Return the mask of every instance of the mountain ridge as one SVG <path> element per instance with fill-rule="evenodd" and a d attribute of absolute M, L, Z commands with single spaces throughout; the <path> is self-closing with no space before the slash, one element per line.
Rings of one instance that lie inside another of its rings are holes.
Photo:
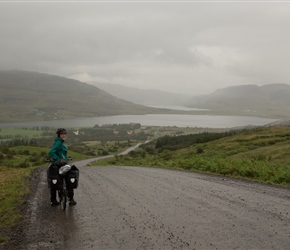
<path fill-rule="evenodd" d="M 194 109 L 201 109 L 197 111 L 185 111 L 148 107 L 122 99 L 117 92 L 115 96 L 91 84 L 59 76 L 36 72 L 22 71 L 17 70 L 3 71 L 0 70 L 0 122 L 9 122 L 63 119 L 117 115 L 171 114 L 213 115 L 252 116 L 280 119 L 289 119 L 290 115 L 290 85 L 285 83 L 278 83 L 259 86 L 253 84 L 234 86 L 218 89 L 209 95 L 195 96 L 190 97 L 180 94 L 176 94 L 164 91 L 154 90 L 143 90 L 139 89 L 139 95 L 143 94 L 146 98 L 141 102 L 148 100 L 148 105 L 165 106 L 183 106 Z M 131 89 L 128 87 L 123 90 L 127 95 L 137 97 L 136 92 L 130 92 Z M 165 103 L 153 103 L 157 98 Z M 115 90 L 120 91 L 114 84 Z"/>
<path fill-rule="evenodd" d="M 219 89 L 208 95 L 198 96 L 191 99 L 185 106 L 204 109 L 209 109 L 214 112 L 229 114 L 235 113 L 238 115 L 247 115 L 266 116 L 275 118 L 284 117 L 290 117 L 290 85 L 285 83 L 271 83 L 273 84 L 260 85 L 246 85 L 232 86 L 221 89 Z"/>
<path fill-rule="evenodd" d="M 149 98 L 154 96 L 155 103 L 151 102 L 151 105 L 174 105 L 182 106 L 193 109 L 208 110 L 207 114 L 226 115 L 241 115 L 267 117 L 282 119 L 290 117 L 290 85 L 285 83 L 274 83 L 262 85 L 249 84 L 245 85 L 231 86 L 215 90 L 215 91 L 210 94 L 206 95 L 192 96 L 192 97 L 180 95 L 175 99 L 176 95 L 173 93 L 164 92 L 156 90 L 144 90 L 127 87 L 120 85 L 104 83 L 98 83 L 99 87 L 118 97 L 121 97 L 127 100 L 132 100 L 132 97 L 127 99 L 126 96 L 133 96 L 133 98 L 139 98 L 139 103 L 145 103 L 139 96 L 150 91 L 157 95 L 148 94 Z M 165 104 L 162 103 L 162 97 L 155 93 L 160 93 L 161 92 L 166 96 Z M 121 92 L 126 92 L 126 95 Z M 173 100 L 169 101 L 171 97 Z"/>
<path fill-rule="evenodd" d="M 79 117 L 102 116 L 110 115 L 133 114 L 138 114 L 155 113 L 156 109 L 150 108 L 120 99 L 92 85 L 75 80 L 59 76 L 42 73 L 25 71 L 12 70 L 10 71 L 0 71 L 0 86 L 1 90 L 0 97 L 0 105 L 1 111 L 0 122 L 36 119 L 37 120 L 64 119 Z"/>
<path fill-rule="evenodd" d="M 164 91 L 153 89 L 142 89 L 131 87 L 116 84 L 100 82 L 95 82 L 91 81 L 87 82 L 119 98 L 138 104 L 142 105 L 155 106 L 153 105 L 160 106 L 184 106 L 186 100 L 190 100 L 191 96 Z"/>

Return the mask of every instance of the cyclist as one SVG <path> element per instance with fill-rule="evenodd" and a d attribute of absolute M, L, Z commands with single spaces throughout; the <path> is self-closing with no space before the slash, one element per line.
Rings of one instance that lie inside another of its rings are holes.
<path fill-rule="evenodd" d="M 48 154 L 51 158 L 52 164 L 50 165 L 54 165 L 59 168 L 67 164 L 67 152 L 68 150 L 66 144 L 65 146 L 65 141 L 67 137 L 67 130 L 64 128 L 58 128 L 56 132 L 57 136 L 53 145 Z M 50 192 L 51 196 L 51 206 L 56 206 L 60 204 L 56 199 L 56 189 L 51 188 Z M 74 190 L 72 189 L 68 189 L 68 195 L 69 205 L 76 205 L 76 202 L 73 197 L 74 197 Z"/>

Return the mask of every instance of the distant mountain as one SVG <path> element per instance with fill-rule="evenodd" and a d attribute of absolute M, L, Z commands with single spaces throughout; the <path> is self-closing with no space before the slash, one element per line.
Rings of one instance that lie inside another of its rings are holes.
<path fill-rule="evenodd" d="M 101 116 L 129 114 L 137 114 L 156 113 L 156 109 L 150 108 L 117 98 L 98 88 L 92 85 L 63 77 L 41 73 L 22 71 L 0 71 L 0 122 L 32 120 L 40 120 L 63 119 L 79 117 Z"/>
<path fill-rule="evenodd" d="M 282 83 L 269 84 L 261 86 L 255 85 L 248 85 L 232 86 L 217 90 L 211 94 L 191 97 L 189 96 L 156 90 L 149 90 L 126 87 L 119 85 L 106 83 L 94 82 L 93 84 L 113 95 L 126 100 L 136 103 L 151 106 L 183 106 L 196 109 L 208 110 L 207 114 L 226 115 L 239 115 L 258 116 L 276 118 L 285 118 L 290 117 L 290 85 Z"/>
<path fill-rule="evenodd" d="M 290 117 L 290 85 L 282 83 L 277 83 L 260 86 L 256 85 L 251 85 L 233 86 L 217 90 L 209 95 L 198 96 L 191 99 L 191 101 L 187 103 L 187 106 L 202 109 L 208 109 L 215 113 L 224 114 L 249 115 L 276 117 Z"/>
<path fill-rule="evenodd" d="M 111 86 L 110 94 L 93 85 L 64 77 L 34 72 L 22 71 L 0 71 L 0 122 L 12 122 L 76 118 L 85 117 L 89 117 L 132 114 L 136 115 L 160 113 L 166 114 L 182 114 L 229 115 L 242 115 L 261 116 L 275 118 L 290 118 L 290 85 L 286 84 L 271 84 L 262 86 L 252 85 L 235 86 L 217 90 L 209 95 L 190 97 L 183 95 L 155 90 L 142 90 L 114 85 Z M 193 108 L 208 109 L 208 111 L 175 111 L 164 109 L 158 109 L 142 106 L 140 103 L 154 106 L 178 106 L 182 105 Z M 134 101 L 139 103 L 135 105 Z M 128 100 L 120 99 L 121 97 Z"/>
<path fill-rule="evenodd" d="M 169 92 L 152 89 L 142 89 L 124 86 L 115 84 L 98 82 L 88 82 L 91 84 L 119 98 L 138 104 L 152 106 L 183 106 L 187 101 L 191 99 L 191 96 L 181 94 L 177 94 Z"/>

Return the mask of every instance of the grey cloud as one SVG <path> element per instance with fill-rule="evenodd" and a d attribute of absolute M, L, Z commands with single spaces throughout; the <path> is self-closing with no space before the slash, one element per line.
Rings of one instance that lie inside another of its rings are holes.
<path fill-rule="evenodd" d="M 145 86 L 170 90 L 180 90 L 180 82 L 186 82 L 182 91 L 205 92 L 234 84 L 247 84 L 270 81 L 277 79 L 290 82 L 287 72 L 290 61 L 290 35 L 288 31 L 290 23 L 290 3 L 244 3 L 240 2 L 228 3 L 135 3 L 124 2 L 120 3 L 40 3 L 0 3 L 0 69 L 16 68 L 70 76 L 77 75 L 86 75 L 132 86 Z"/>

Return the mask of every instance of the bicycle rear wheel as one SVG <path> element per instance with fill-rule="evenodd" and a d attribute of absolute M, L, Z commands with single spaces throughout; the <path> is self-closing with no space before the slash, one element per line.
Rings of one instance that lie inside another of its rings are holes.
<path fill-rule="evenodd" d="M 63 178 L 62 182 L 62 186 L 61 191 L 62 189 L 60 200 L 62 210 L 66 211 L 64 210 L 66 210 L 67 200 L 67 192 L 65 178 Z"/>

